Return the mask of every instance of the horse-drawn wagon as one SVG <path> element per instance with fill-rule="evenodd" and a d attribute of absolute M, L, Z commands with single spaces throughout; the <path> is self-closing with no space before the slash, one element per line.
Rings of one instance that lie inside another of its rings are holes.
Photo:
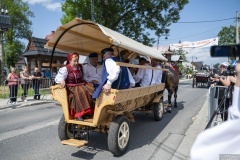
<path fill-rule="evenodd" d="M 200 87 L 201 85 L 201 87 L 205 86 L 205 87 L 209 88 L 210 84 L 211 84 L 209 76 L 209 73 L 205 72 L 198 72 L 200 73 L 195 73 L 195 75 L 193 77 L 192 87 L 194 88 L 196 85 L 196 87 Z"/>
<path fill-rule="evenodd" d="M 61 87 L 59 84 L 51 87 L 52 96 L 54 100 L 59 100 L 63 110 L 63 115 L 59 123 L 58 130 L 59 137 L 63 144 L 65 144 L 80 147 L 88 144 L 90 132 L 108 133 L 108 147 L 114 156 L 119 156 L 125 153 L 130 139 L 130 129 L 129 122 L 134 122 L 134 118 L 131 111 L 138 111 L 143 110 L 146 112 L 152 112 L 154 120 L 158 121 L 162 119 L 164 110 L 163 99 L 163 91 L 165 87 L 164 83 L 161 84 L 153 85 L 145 87 L 132 88 L 120 90 L 115 89 L 111 89 L 110 94 L 101 93 L 95 101 L 94 116 L 83 121 L 79 121 L 70 116 L 69 112 L 68 95 L 66 89 Z M 89 53 L 94 52 L 99 53 L 103 48 L 110 47 L 115 47 L 117 51 L 115 55 L 119 54 L 121 50 L 126 49 L 131 52 L 130 57 L 135 57 L 138 55 L 148 56 L 163 61 L 168 60 L 155 50 L 109 29 L 93 22 L 81 20 L 77 18 L 58 28 L 53 37 L 45 46 L 47 48 L 52 49 L 52 58 L 54 53 L 55 49 L 71 52 L 77 52 L 78 54 L 87 56 Z M 153 67 L 136 65 L 118 62 L 117 65 L 122 66 L 139 68 L 158 69 Z"/>

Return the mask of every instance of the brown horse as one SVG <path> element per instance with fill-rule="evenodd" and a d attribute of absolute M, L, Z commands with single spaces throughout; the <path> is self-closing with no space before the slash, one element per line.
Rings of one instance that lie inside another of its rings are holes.
<path fill-rule="evenodd" d="M 178 68 L 176 64 L 172 64 L 174 65 L 174 68 L 172 67 L 167 63 L 165 66 L 166 69 L 169 69 L 169 72 L 165 71 L 164 73 L 163 71 L 163 76 L 162 80 L 165 84 L 165 88 L 167 89 L 168 93 L 168 104 L 167 111 L 171 113 L 171 109 L 172 105 L 171 100 L 173 93 L 174 95 L 174 108 L 177 108 L 177 104 L 176 100 L 177 98 L 177 94 L 179 82 L 179 73 Z"/>

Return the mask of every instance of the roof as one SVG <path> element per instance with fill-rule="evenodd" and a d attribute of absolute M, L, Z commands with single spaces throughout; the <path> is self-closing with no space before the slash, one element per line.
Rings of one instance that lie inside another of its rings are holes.
<path fill-rule="evenodd" d="M 201 70 L 201 69 L 203 66 L 203 62 L 201 61 L 197 62 L 192 62 L 192 63 L 196 68 L 197 70 Z"/>
<path fill-rule="evenodd" d="M 179 61 L 183 61 L 183 59 L 181 55 L 172 55 L 171 57 L 171 61 L 176 61 L 174 62 Z"/>
<path fill-rule="evenodd" d="M 186 67 L 188 67 L 192 66 L 192 64 L 188 62 L 182 62 L 182 65 Z"/>
<path fill-rule="evenodd" d="M 21 59 L 17 62 L 16 61 L 16 65 L 18 65 L 25 64 L 26 66 L 26 62 L 23 58 Z"/>
<path fill-rule="evenodd" d="M 103 26 L 99 24 L 89 21 L 83 20 L 76 18 L 68 23 L 58 27 L 55 33 L 52 38 L 46 43 L 45 48 L 52 49 L 61 35 L 62 36 L 58 43 L 55 49 L 67 52 L 76 52 L 82 55 L 88 56 L 89 53 L 94 52 L 100 54 L 100 51 L 104 48 L 110 47 L 114 45 L 114 46 L 118 46 L 120 50 L 125 49 L 129 50 L 131 52 L 139 54 L 139 55 L 152 57 L 160 60 L 167 61 L 167 60 L 162 54 L 157 52 L 157 50 L 138 42 L 121 34 Z M 116 52 L 117 49 L 113 48 L 115 51 L 115 55 L 117 55 Z M 66 33 L 63 35 L 64 31 Z M 68 28 L 73 27 L 70 29 Z"/>
<path fill-rule="evenodd" d="M 23 54 L 23 56 L 41 55 L 51 56 L 52 52 L 52 50 L 44 48 L 44 46 L 47 42 L 49 40 L 47 40 L 40 38 L 32 37 L 30 41 L 29 42 L 28 46 L 26 50 Z M 59 57 L 67 57 L 67 53 L 62 51 L 55 51 L 54 56 Z"/>

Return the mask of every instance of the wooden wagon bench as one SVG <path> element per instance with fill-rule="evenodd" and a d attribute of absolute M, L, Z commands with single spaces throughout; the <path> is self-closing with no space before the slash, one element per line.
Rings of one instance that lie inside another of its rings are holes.
<path fill-rule="evenodd" d="M 61 85 L 57 85 L 53 86 L 50 87 L 52 93 L 52 97 L 54 100 L 58 100 L 62 106 L 63 111 L 65 120 L 67 123 L 71 123 L 90 126 L 95 127 L 99 125 L 105 124 L 110 121 L 109 120 L 109 116 L 110 114 L 121 115 L 126 114 L 129 116 L 131 111 L 136 110 L 137 108 L 151 104 L 158 103 L 162 97 L 163 95 L 162 94 L 158 95 L 157 96 L 158 91 L 164 90 L 165 85 L 164 83 L 162 84 L 149 86 L 145 87 L 141 87 L 121 90 L 111 89 L 111 91 L 109 95 L 108 95 L 101 93 L 100 95 L 96 100 L 95 104 L 94 115 L 92 119 L 87 119 L 84 121 L 79 121 L 72 118 L 69 113 L 69 109 L 67 93 L 66 89 L 61 87 Z M 134 121 L 132 115 L 130 120 Z"/>

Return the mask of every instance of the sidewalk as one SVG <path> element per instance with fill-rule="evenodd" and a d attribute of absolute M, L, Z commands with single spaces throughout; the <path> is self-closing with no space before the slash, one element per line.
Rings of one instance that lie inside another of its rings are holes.
<path fill-rule="evenodd" d="M 196 116 L 192 118 L 193 123 L 192 123 L 188 129 L 185 134 L 185 136 L 182 141 L 178 148 L 174 154 L 172 160 L 187 160 L 190 158 L 189 156 L 191 148 L 198 134 L 204 130 L 207 125 L 208 121 L 208 100 L 206 100 L 201 109 Z"/>
<path fill-rule="evenodd" d="M 36 100 L 32 97 L 34 96 L 27 97 L 27 102 L 22 101 L 20 97 L 17 98 L 17 104 L 9 104 L 10 100 L 6 98 L 7 99 L 0 99 L 0 112 L 6 109 L 14 109 L 22 107 L 34 105 L 46 103 L 52 103 L 57 101 L 52 100 L 52 95 L 48 94 L 50 95 L 44 95 L 44 96 L 42 95 L 40 100 Z"/>

